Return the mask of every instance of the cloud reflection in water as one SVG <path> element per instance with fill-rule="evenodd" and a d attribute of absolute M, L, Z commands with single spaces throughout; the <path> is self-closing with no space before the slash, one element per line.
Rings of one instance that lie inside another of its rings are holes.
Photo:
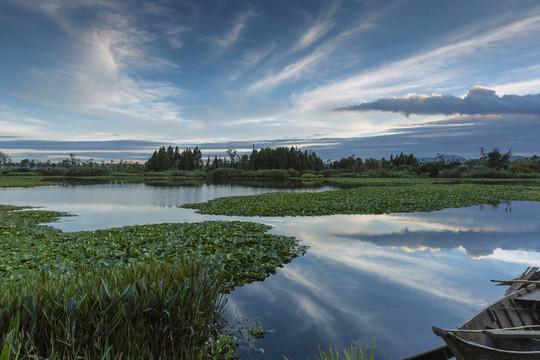
<path fill-rule="evenodd" d="M 489 303 L 501 297 L 505 289 L 491 285 L 489 279 L 514 277 L 524 270 L 523 249 L 527 250 L 526 265 L 540 264 L 540 248 L 538 244 L 540 203 L 519 202 L 496 207 L 482 206 L 425 213 L 378 215 L 341 215 L 321 217 L 257 219 L 275 227 L 274 232 L 297 237 L 310 247 L 306 255 L 295 260 L 261 283 L 255 283 L 237 289 L 229 296 L 232 308 L 237 308 L 248 316 L 254 316 L 274 332 L 259 343 L 266 350 L 263 357 L 259 354 L 255 358 L 281 358 L 283 354 L 297 358 L 311 357 L 316 345 L 342 347 L 359 340 L 368 346 L 376 335 L 376 358 L 400 358 L 440 345 L 439 339 L 432 334 L 430 326 L 455 327 Z M 243 352 L 242 358 L 251 359 L 249 352 Z"/>
<path fill-rule="evenodd" d="M 437 251 L 444 249 L 464 249 L 471 258 L 476 259 L 487 257 L 494 254 L 496 249 L 509 250 L 540 251 L 540 244 L 538 235 L 540 231 L 540 222 L 534 220 L 539 216 L 532 209 L 539 206 L 535 203 L 522 202 L 512 213 L 511 207 L 485 206 L 476 206 L 466 209 L 459 209 L 459 216 L 454 208 L 438 212 L 417 214 L 413 220 L 408 216 L 391 216 L 397 220 L 392 223 L 398 226 L 390 231 L 376 233 L 369 231 L 346 230 L 335 235 L 391 248 L 400 248 L 406 251 L 426 250 Z"/>

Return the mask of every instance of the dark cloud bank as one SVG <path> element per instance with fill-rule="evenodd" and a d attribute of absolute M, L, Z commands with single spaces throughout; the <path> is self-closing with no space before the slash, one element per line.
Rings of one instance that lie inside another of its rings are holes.
<path fill-rule="evenodd" d="M 499 97 L 493 90 L 478 86 L 471 88 L 464 99 L 450 95 L 437 95 L 427 96 L 417 95 L 401 98 L 392 98 L 380 99 L 373 102 L 364 103 L 335 109 L 335 111 L 371 111 L 375 110 L 380 111 L 397 112 L 402 113 L 407 116 L 411 114 L 431 115 L 436 114 L 443 114 L 447 115 L 456 114 L 478 115 L 497 114 L 540 114 L 540 94 L 528 95 L 521 96 L 517 95 L 506 95 Z"/>

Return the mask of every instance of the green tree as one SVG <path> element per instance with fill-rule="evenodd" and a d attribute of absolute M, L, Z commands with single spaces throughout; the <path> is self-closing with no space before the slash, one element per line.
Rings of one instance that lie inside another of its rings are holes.
<path fill-rule="evenodd" d="M 69 158 L 65 160 L 68 160 L 70 168 L 71 167 L 75 167 L 80 166 L 81 162 L 82 161 L 78 158 L 75 157 L 77 156 L 73 153 L 71 153 L 70 155 L 69 153 Z"/>
<path fill-rule="evenodd" d="M 29 168 L 30 166 L 30 160 L 28 159 L 22 159 L 20 163 L 20 167 L 25 168 Z"/>
<path fill-rule="evenodd" d="M 180 162 L 181 158 L 181 154 L 179 150 L 179 148 L 180 147 L 176 146 L 174 152 L 173 161 L 178 162 Z"/>
<path fill-rule="evenodd" d="M 195 163 L 193 153 L 191 149 L 187 148 L 182 152 L 181 157 L 181 169 L 190 171 L 195 169 Z"/>
<path fill-rule="evenodd" d="M 157 156 L 158 152 L 156 151 L 155 150 L 153 154 L 145 164 L 145 170 L 148 171 L 157 171 Z"/>
<path fill-rule="evenodd" d="M 164 171 L 170 169 L 172 164 L 170 159 L 165 148 L 166 147 L 161 147 L 157 153 L 156 164 L 156 171 Z"/>
<path fill-rule="evenodd" d="M 168 146 L 167 150 L 167 154 L 171 162 L 171 165 L 174 161 L 174 148 L 173 150 L 172 146 Z"/>
<path fill-rule="evenodd" d="M 230 160 L 231 167 L 234 167 L 235 162 L 237 153 L 238 152 L 234 149 L 229 149 L 226 151 L 229 156 Z"/>
<path fill-rule="evenodd" d="M 382 162 L 379 160 L 372 158 L 367 158 L 364 162 L 364 166 L 366 170 L 376 170 L 381 168 L 382 166 Z"/>
<path fill-rule="evenodd" d="M 196 146 L 193 151 L 193 168 L 198 170 L 202 169 L 203 165 L 202 154 L 201 150 Z"/>
<path fill-rule="evenodd" d="M 1 151 L 0 152 L 0 165 L 5 166 L 10 162 L 10 160 L 9 156 L 5 153 Z"/>
<path fill-rule="evenodd" d="M 510 162 L 510 158 L 512 155 L 511 150 L 504 154 L 502 154 L 498 148 L 494 148 L 492 151 L 486 154 L 487 167 L 499 170 L 502 169 L 508 169 Z"/>

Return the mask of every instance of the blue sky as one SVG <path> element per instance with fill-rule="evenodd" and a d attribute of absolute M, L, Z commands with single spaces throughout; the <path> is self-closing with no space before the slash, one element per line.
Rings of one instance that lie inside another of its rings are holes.
<path fill-rule="evenodd" d="M 335 158 L 350 155 L 379 157 L 402 151 L 420 156 L 448 153 L 477 158 L 480 147 L 510 149 L 517 155 L 540 154 L 540 41 L 540 4 L 536 1 L 336 0 L 206 1 L 4 0 L 0 1 L 0 149 L 15 159 L 24 157 L 58 159 L 73 151 L 82 158 L 125 159 L 145 159 L 159 145 L 202 146 L 202 150 L 284 145 L 305 147 Z"/>

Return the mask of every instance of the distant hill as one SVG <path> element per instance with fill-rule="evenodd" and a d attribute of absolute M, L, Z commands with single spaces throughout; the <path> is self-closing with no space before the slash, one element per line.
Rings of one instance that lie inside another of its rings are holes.
<path fill-rule="evenodd" d="M 457 155 L 446 155 L 442 154 L 442 159 L 445 162 L 451 162 L 458 161 L 463 163 L 468 160 L 461 156 Z M 441 158 L 429 157 L 426 157 L 422 158 L 418 158 L 419 163 L 433 162 L 442 160 L 441 159 Z"/>
<path fill-rule="evenodd" d="M 461 156 L 457 155 L 446 155 L 442 154 L 442 159 L 446 162 L 460 161 L 462 163 L 466 162 L 468 160 Z M 532 160 L 534 161 L 540 159 L 540 156 L 536 155 L 530 156 L 515 155 L 510 157 L 510 161 L 528 160 Z M 440 161 L 440 158 L 432 157 L 425 157 L 421 158 L 417 158 L 419 162 L 420 163 L 422 163 Z M 474 160 L 478 160 L 480 159 L 476 159 Z"/>

